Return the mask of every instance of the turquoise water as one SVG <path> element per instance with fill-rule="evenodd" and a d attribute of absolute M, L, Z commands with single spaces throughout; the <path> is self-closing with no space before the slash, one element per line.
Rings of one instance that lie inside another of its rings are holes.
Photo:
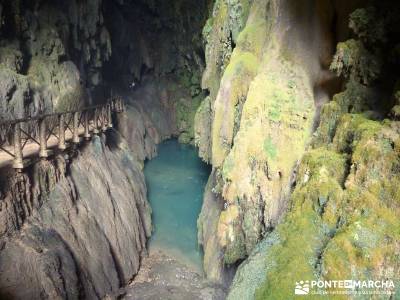
<path fill-rule="evenodd" d="M 184 263 L 190 264 L 200 270 L 202 269 L 202 254 L 198 247 L 197 238 L 197 219 L 201 209 L 204 189 L 210 172 L 210 168 L 199 159 L 195 148 L 191 146 L 179 144 L 176 140 L 169 140 L 159 145 L 157 157 L 150 161 L 146 162 L 144 170 L 148 192 L 148 196 L 153 212 L 153 223 L 154 231 L 150 243 L 150 251 L 159 249 L 173 256 Z"/>

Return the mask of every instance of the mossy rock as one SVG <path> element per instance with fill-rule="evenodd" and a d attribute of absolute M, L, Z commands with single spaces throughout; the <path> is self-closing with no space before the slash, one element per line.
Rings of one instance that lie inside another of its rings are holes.
<path fill-rule="evenodd" d="M 291 197 L 292 205 L 286 217 L 276 230 L 279 234 L 282 242 L 271 247 L 265 258 L 275 265 L 266 273 L 266 280 L 257 292 L 257 299 L 291 298 L 293 294 L 293 284 L 300 280 L 331 280 L 341 278 L 360 280 L 367 280 L 373 278 L 386 278 L 398 281 L 400 262 L 397 255 L 400 232 L 398 225 L 400 196 L 400 158 L 397 145 L 399 138 L 396 124 L 389 122 L 385 124 L 367 119 L 361 114 L 345 114 L 339 119 L 333 144 L 311 150 L 304 157 L 299 167 L 296 188 Z M 303 239 L 297 239 L 297 235 L 301 235 Z"/>
<path fill-rule="evenodd" d="M 194 143 L 195 133 L 195 125 L 194 125 L 196 113 L 202 101 L 201 95 L 193 98 L 182 98 L 175 103 L 175 107 L 176 123 L 178 127 L 179 133 L 180 131 L 179 141 L 183 143 Z"/>

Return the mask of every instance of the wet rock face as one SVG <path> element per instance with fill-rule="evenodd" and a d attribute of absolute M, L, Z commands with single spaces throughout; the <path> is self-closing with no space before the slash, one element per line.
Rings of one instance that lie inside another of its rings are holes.
<path fill-rule="evenodd" d="M 3 1 L 1 14 L 2 25 L 0 31 L 0 119 L 6 120 L 56 111 L 72 110 L 90 104 L 102 102 L 114 94 L 122 94 L 133 91 L 146 82 L 143 77 L 150 76 L 153 81 L 164 81 L 168 87 L 169 96 L 173 98 L 174 122 L 178 129 L 174 131 L 183 143 L 194 143 L 194 119 L 195 113 L 206 93 L 201 90 L 200 84 L 204 61 L 203 45 L 201 37 L 201 30 L 208 12 L 207 1 L 180 0 L 169 3 L 162 1 L 115 1 L 111 0 L 59 1 L 10 1 Z M 164 96 L 158 99 L 163 101 Z"/>
<path fill-rule="evenodd" d="M 141 256 L 146 252 L 145 243 L 151 232 L 150 215 L 142 171 L 143 161 L 156 155 L 156 144 L 168 137 L 179 136 L 182 142 L 194 142 L 194 114 L 205 94 L 200 89 L 200 77 L 203 66 L 202 42 L 199 33 L 207 11 L 205 1 L 174 1 L 173 5 L 164 1 L 134 1 L 89 0 L 81 1 L 2 1 L 0 7 L 0 119 L 5 120 L 55 111 L 71 110 L 101 101 L 114 92 L 121 94 L 132 104 L 118 121 L 118 128 L 128 142 L 94 141 L 68 162 L 60 156 L 49 162 L 42 161 L 5 186 L 0 201 L 0 297 L 28 299 L 57 298 L 79 298 L 96 299 L 115 292 L 137 273 Z M 149 90 L 149 97 L 140 97 Z"/>
<path fill-rule="evenodd" d="M 240 266 L 227 299 L 238 299 L 244 295 L 250 299 L 276 299 L 277 295 L 282 298 L 292 297 L 293 283 L 301 279 L 310 280 L 333 280 L 337 278 L 351 278 L 355 280 L 367 280 L 371 278 L 386 278 L 398 284 L 400 265 L 397 255 L 399 247 L 398 217 L 400 213 L 398 206 L 399 200 L 398 186 L 399 182 L 399 122 L 383 124 L 355 114 L 345 114 L 340 118 L 337 131 L 332 143 L 320 145 L 306 152 L 299 167 L 297 186 L 291 196 L 291 208 L 282 222 L 256 249 L 247 261 Z M 257 283 L 247 281 L 249 276 L 257 278 Z M 352 141 L 347 140 L 349 134 L 355 137 Z M 388 148 L 388 143 L 394 146 Z"/>
<path fill-rule="evenodd" d="M 143 0 L 135 1 L 130 0 L 119 3 L 112 1 L 105 1 L 105 19 L 113 40 L 112 46 L 113 52 L 121 55 L 113 55 L 108 66 L 109 75 L 115 79 L 122 79 L 117 83 L 129 86 L 133 81 L 138 82 L 146 73 L 151 72 L 157 76 L 170 75 L 189 76 L 188 81 L 193 76 L 199 76 L 203 66 L 201 30 L 208 13 L 207 6 L 207 1 L 178 0 L 171 2 L 156 0 L 149 1 Z"/>
<path fill-rule="evenodd" d="M 217 247 L 223 254 L 217 259 L 215 255 L 205 255 L 218 260 L 222 256 L 225 264 L 234 264 L 248 256 L 267 231 L 275 226 L 285 207 L 285 202 L 290 190 L 291 177 L 292 171 L 303 152 L 310 136 L 315 112 L 313 86 L 316 71 L 310 72 L 310 67 L 300 54 L 300 41 L 306 33 L 295 35 L 295 26 L 289 26 L 292 18 L 284 1 L 219 1 L 215 4 L 212 17 L 207 24 L 216 30 L 206 30 L 207 45 L 206 50 L 207 66 L 203 76 L 203 87 L 210 89 L 210 97 L 204 101 L 196 116 L 195 130 L 197 143 L 203 158 L 211 162 L 215 170 L 215 184 L 212 191 L 220 195 L 224 203 L 217 225 Z M 230 18 L 246 20 L 240 28 L 231 28 Z M 298 43 L 287 49 L 284 40 L 299 39 Z M 210 266 L 209 274 L 220 274 L 214 270 L 218 263 L 204 262 Z M 224 38 L 231 47 L 226 48 L 223 44 L 217 43 Z M 317 5 L 310 0 L 307 6 Z M 311 46 L 310 51 L 317 52 L 316 48 Z M 304 32 L 309 29 L 305 25 Z M 289 28 L 286 32 L 281 28 Z"/>
<path fill-rule="evenodd" d="M 217 235 L 201 234 L 200 239 L 205 247 L 205 270 L 213 278 L 221 281 L 221 265 L 232 265 L 246 258 L 260 242 L 279 222 L 286 209 L 293 185 L 296 181 L 295 172 L 318 124 L 321 107 L 332 95 L 340 90 L 340 82 L 329 69 L 337 41 L 345 38 L 349 31 L 340 24 L 348 22 L 348 15 L 360 2 L 351 0 L 345 4 L 340 1 L 226 1 L 215 1 L 213 11 L 202 32 L 206 41 L 206 67 L 203 75 L 202 86 L 210 92 L 197 111 L 195 122 L 195 141 L 201 157 L 213 165 L 215 178 L 211 189 L 222 203 L 216 222 L 210 222 L 201 215 L 198 222 L 202 233 L 211 230 Z M 204 207 L 204 215 L 210 215 L 209 205 Z M 243 20 L 238 23 L 231 20 Z"/>
<path fill-rule="evenodd" d="M 87 89 L 92 92 L 101 82 L 101 69 L 104 62 L 108 60 L 111 54 L 111 45 L 110 36 L 104 24 L 101 0 L 97 1 L 44 1 L 30 1 L 29 4 L 21 1 L 3 1 L 0 51 L 0 64 L 2 91 L 0 102 L 2 106 L 1 115 L 2 119 L 31 115 L 56 110 L 72 109 L 84 105 L 87 100 Z"/>
<path fill-rule="evenodd" d="M 170 120 L 167 129 L 183 143 L 194 143 L 194 120 L 196 111 L 206 94 L 200 87 L 201 75 L 204 68 L 204 57 L 201 30 L 208 14 L 207 1 L 176 0 L 172 2 L 156 1 L 126 1 L 119 3 L 112 1 L 106 2 L 106 8 L 105 21 L 112 37 L 112 50 L 113 54 L 104 69 L 104 77 L 113 85 L 113 89 L 136 101 L 142 102 L 153 115 L 160 113 L 159 108 L 165 109 Z"/>
<path fill-rule="evenodd" d="M 0 295 L 8 299 L 56 299 L 60 298 L 77 299 L 81 298 L 98 299 L 115 292 L 138 272 L 141 256 L 146 253 L 146 241 L 151 233 L 150 207 L 146 199 L 146 187 L 140 163 L 134 158 L 127 145 L 117 134 L 113 133 L 107 139 L 94 137 L 92 142 L 79 152 L 70 165 L 61 158 L 58 164 L 52 163 L 38 171 L 37 175 L 34 179 L 25 177 L 18 191 L 11 198 L 19 197 L 21 205 L 19 209 L 7 209 L 15 202 L 2 200 L 2 211 L 8 212 L 10 220 L 19 220 L 14 229 L 10 224 L 7 231 L 2 229 L 0 257 Z M 30 195 L 41 193 L 39 203 Z M 20 193 L 25 186 L 25 195 Z M 29 184 L 38 186 L 34 189 Z M 13 212 L 19 216 L 12 217 Z"/>
<path fill-rule="evenodd" d="M 290 196 L 290 205 L 286 214 L 279 224 L 255 248 L 251 255 L 239 268 L 227 299 L 284 299 L 293 297 L 293 284 L 300 280 L 333 280 L 339 278 L 349 278 L 355 280 L 367 280 L 373 278 L 393 280 L 395 287 L 389 291 L 397 293 L 400 264 L 397 254 L 399 250 L 399 195 L 398 188 L 400 176 L 399 170 L 399 123 L 395 113 L 397 102 L 399 72 L 381 67 L 393 63 L 398 66 L 400 61 L 386 50 L 398 44 L 399 5 L 394 3 L 382 5 L 378 2 L 372 2 L 372 6 L 357 9 L 349 15 L 349 25 L 354 33 L 353 38 L 338 44 L 336 53 L 332 61 L 331 69 L 344 76 L 346 83 L 343 91 L 335 95 L 331 101 L 323 105 L 319 124 L 297 168 L 294 188 Z M 374 19 L 374 25 L 367 20 Z M 381 38 L 390 35 L 390 39 Z"/>

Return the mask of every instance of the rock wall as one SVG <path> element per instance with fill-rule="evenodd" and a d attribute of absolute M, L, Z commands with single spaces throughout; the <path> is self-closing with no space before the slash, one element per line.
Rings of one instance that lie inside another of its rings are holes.
<path fill-rule="evenodd" d="M 103 71 L 104 78 L 113 93 L 123 94 L 128 98 L 139 102 L 151 110 L 150 103 L 145 103 L 144 99 L 148 99 L 154 107 L 153 117 L 160 107 L 167 108 L 170 120 L 168 130 L 183 143 L 193 143 L 194 135 L 194 117 L 197 109 L 205 95 L 200 86 L 201 73 L 204 68 L 203 47 L 201 36 L 201 30 L 208 12 L 206 0 L 197 1 L 181 0 L 170 2 L 159 0 L 152 1 L 104 1 L 105 21 L 110 31 L 112 46 L 112 55 L 110 59 L 105 65 Z"/>
<path fill-rule="evenodd" d="M 202 212 L 199 218 L 199 240 L 205 251 L 204 267 L 208 277 L 224 282 L 227 270 L 240 263 L 227 299 L 292 299 L 295 283 L 302 280 L 329 280 L 349 278 L 357 280 L 392 279 L 398 287 L 399 272 L 398 247 L 398 183 L 399 177 L 398 73 L 391 67 L 399 65 L 398 54 L 392 50 L 398 47 L 398 5 L 373 2 L 371 7 L 355 10 L 361 3 L 357 1 L 253 1 L 216 1 L 213 13 L 205 28 L 207 66 L 203 78 L 203 87 L 211 92 L 197 111 L 195 129 L 196 141 L 203 159 L 212 163 L 213 171 L 206 190 Z M 236 39 L 228 19 L 237 12 L 246 20 Z"/>
<path fill-rule="evenodd" d="M 101 70 L 103 63 L 109 59 L 111 54 L 111 42 L 109 32 L 105 26 L 102 8 L 102 1 L 29 1 L 2 1 L 2 21 L 0 29 L 0 72 L 1 94 L 0 99 L 1 107 L 0 114 L 2 119 L 11 119 L 17 117 L 22 117 L 46 112 L 67 110 L 83 106 L 89 102 L 88 98 L 101 82 Z"/>
<path fill-rule="evenodd" d="M 224 203 L 217 224 L 212 225 L 218 237 L 215 247 L 222 253 L 216 260 L 223 259 L 224 264 L 234 264 L 247 257 L 268 231 L 276 225 L 285 208 L 293 178 L 293 171 L 301 157 L 310 139 L 318 109 L 316 104 L 325 101 L 329 92 L 322 84 L 335 76 L 329 74 L 327 61 L 331 56 L 335 45 L 330 31 L 334 20 L 334 9 L 329 1 L 304 1 L 294 3 L 285 1 L 216 1 L 214 10 L 203 32 L 207 41 L 206 52 L 207 67 L 203 75 L 203 88 L 210 90 L 210 96 L 204 100 L 196 115 L 195 133 L 201 156 L 212 163 L 215 170 L 215 184 L 211 189 L 222 198 Z M 206 265 L 214 268 L 222 263 L 204 261 Z M 214 270 L 205 269 L 208 274 L 220 274 Z M 206 257 L 217 257 L 208 254 L 206 249 Z"/>
<path fill-rule="evenodd" d="M 128 94 L 146 84 L 150 80 L 166 85 L 169 97 L 173 99 L 172 106 L 177 130 L 175 132 L 182 142 L 191 143 L 194 138 L 194 115 L 201 101 L 205 96 L 200 86 L 200 79 L 204 64 L 201 30 L 208 12 L 208 1 L 175 1 L 171 4 L 164 1 L 125 1 L 103 0 L 68 1 L 16 1 L 6 0 L 1 3 L 0 48 L 0 119 L 6 120 L 56 111 L 70 110 L 96 103 L 101 103 L 114 94 Z M 163 101 L 164 95 L 156 100 Z"/>
<path fill-rule="evenodd" d="M 175 1 L 173 5 L 162 1 L 124 1 L 102 0 L 68 1 L 4 1 L 0 3 L 0 120 L 27 117 L 49 112 L 70 110 L 101 102 L 113 94 L 123 95 L 128 104 L 127 112 L 118 118 L 118 128 L 125 141 L 116 132 L 102 139 L 96 138 L 68 159 L 62 154 L 47 162 L 43 161 L 34 165 L 17 177 L 7 171 L 0 179 L 2 191 L 0 197 L 0 298 L 35 299 L 81 298 L 96 299 L 115 293 L 137 273 L 142 255 L 146 253 L 145 244 L 151 232 L 150 210 L 146 198 L 146 190 L 142 170 L 144 160 L 156 156 L 156 144 L 171 136 L 179 137 L 181 142 L 193 142 L 195 113 L 204 95 L 200 87 L 200 75 L 203 67 L 201 30 L 207 11 L 206 1 Z"/>
<path fill-rule="evenodd" d="M 138 271 L 141 258 L 146 252 L 146 242 L 151 233 L 151 209 L 146 198 L 146 188 L 140 162 L 134 158 L 126 143 L 115 131 L 104 137 L 95 137 L 68 162 L 61 155 L 53 161 L 38 162 L 29 173 L 18 175 L 22 177 L 11 183 L 11 189 L 1 201 L 1 214 L 0 289 L 1 297 L 7 299 L 100 299 L 109 294 L 117 293 L 119 288 L 128 283 Z"/>
<path fill-rule="evenodd" d="M 246 257 L 269 229 L 275 225 L 285 205 L 285 200 L 290 190 L 290 180 L 292 171 L 303 152 L 310 136 L 315 112 L 313 88 L 319 73 L 323 71 L 321 67 L 314 67 L 313 72 L 308 72 L 308 65 L 299 51 L 304 44 L 287 45 L 290 36 L 295 36 L 297 41 L 301 41 L 302 36 L 296 37 L 293 28 L 287 26 L 290 15 L 287 11 L 287 3 L 276 1 L 216 1 L 212 17 L 204 28 L 223 28 L 223 30 L 206 30 L 207 47 L 206 53 L 207 67 L 203 77 L 203 87 L 210 90 L 210 97 L 205 100 L 196 117 L 196 139 L 202 158 L 211 162 L 215 170 L 216 181 L 212 191 L 222 196 L 224 204 L 214 231 L 218 238 L 218 244 L 225 264 L 233 264 Z M 242 19 L 240 28 L 233 28 L 229 19 Z M 317 54 L 320 49 L 311 45 L 308 50 Z M 216 266 L 219 264 L 206 262 L 205 265 Z M 212 85 L 220 80 L 220 85 Z M 205 270 L 210 274 L 215 270 Z M 217 42 L 226 39 L 224 43 Z M 307 3 L 311 6 L 317 4 Z"/>

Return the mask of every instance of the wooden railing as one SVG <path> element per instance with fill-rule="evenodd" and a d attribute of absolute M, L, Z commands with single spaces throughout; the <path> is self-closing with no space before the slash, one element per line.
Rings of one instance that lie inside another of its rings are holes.
<path fill-rule="evenodd" d="M 29 118 L 0 122 L 0 166 L 4 166 L 11 163 L 13 168 L 19 170 L 24 169 L 24 159 L 38 154 L 39 158 L 44 158 L 48 157 L 48 148 L 56 148 L 62 151 L 66 149 L 68 144 L 76 145 L 80 143 L 82 137 L 87 140 L 94 134 L 98 134 L 101 132 L 113 127 L 113 113 L 120 113 L 124 111 L 124 104 L 121 98 L 114 98 L 103 105 L 92 106 L 79 110 L 48 114 Z"/>

